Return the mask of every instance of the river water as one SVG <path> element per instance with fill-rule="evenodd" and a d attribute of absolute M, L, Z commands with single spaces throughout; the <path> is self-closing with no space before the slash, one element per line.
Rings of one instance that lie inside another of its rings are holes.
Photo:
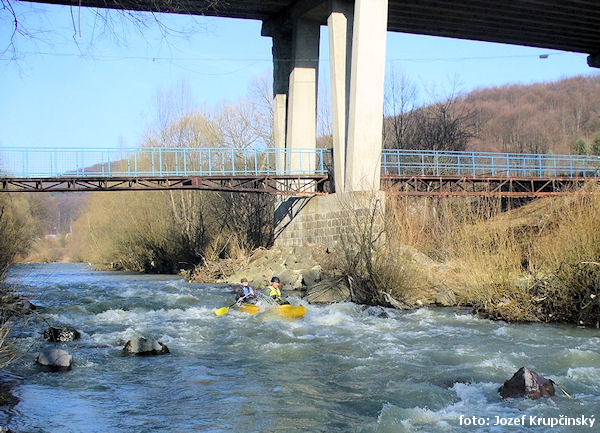
<path fill-rule="evenodd" d="M 13 390 L 21 401 L 11 410 L 3 409 L 9 427 L 16 432 L 357 432 L 361 433 L 531 431 L 581 432 L 600 431 L 600 331 L 559 325 L 515 325 L 478 319 L 465 311 L 449 309 L 389 310 L 388 320 L 370 316 L 362 307 L 347 303 L 324 306 L 307 305 L 306 317 L 294 321 L 266 313 L 250 316 L 237 310 L 218 318 L 213 309 L 232 303 L 233 296 L 228 288 L 189 283 L 175 276 L 157 276 L 97 271 L 79 264 L 17 265 L 10 271 L 8 282 L 42 308 L 40 316 L 15 329 L 20 347 L 30 349 L 10 369 L 26 378 Z M 68 373 L 41 373 L 33 364 L 38 349 L 44 345 L 40 334 L 47 324 L 70 324 L 82 331 L 82 340 L 61 345 L 74 356 L 74 368 Z M 558 382 L 575 397 L 570 401 L 557 390 L 555 398 L 538 400 L 501 400 L 496 389 L 520 367 L 525 365 Z M 170 348 L 171 355 L 152 357 L 126 357 L 121 354 L 125 341 L 135 336 L 156 337 Z M 530 417 L 562 417 L 596 416 L 595 427 L 532 427 Z M 461 417 L 474 417 L 485 426 L 461 425 Z M 526 415 L 524 427 L 494 426 L 522 419 Z"/>

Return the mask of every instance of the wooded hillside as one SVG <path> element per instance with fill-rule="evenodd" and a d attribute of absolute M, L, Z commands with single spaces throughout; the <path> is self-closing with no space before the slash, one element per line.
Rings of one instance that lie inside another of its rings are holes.
<path fill-rule="evenodd" d="M 528 85 L 513 85 L 476 90 L 465 95 L 450 97 L 443 101 L 387 118 L 385 122 L 385 147 L 422 148 L 534 153 L 600 153 L 600 76 L 580 76 L 549 83 L 539 83 Z M 592 143 L 597 136 L 596 150 Z"/>

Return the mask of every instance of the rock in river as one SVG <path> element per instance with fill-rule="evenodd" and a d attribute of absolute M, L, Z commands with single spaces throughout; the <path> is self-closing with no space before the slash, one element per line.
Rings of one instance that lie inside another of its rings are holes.
<path fill-rule="evenodd" d="M 497 389 L 502 398 L 521 398 L 538 399 L 541 397 L 549 397 L 555 395 L 555 390 L 552 381 L 543 377 L 537 373 L 522 366 L 510 379 L 504 382 L 503 386 Z"/>
<path fill-rule="evenodd" d="M 388 318 L 390 317 L 388 313 L 382 307 L 378 306 L 370 306 L 372 307 L 368 307 L 365 311 L 369 316 L 372 316 L 380 318 Z"/>
<path fill-rule="evenodd" d="M 124 354 L 129 355 L 139 355 L 143 356 L 148 355 L 156 355 L 169 354 L 170 352 L 167 346 L 161 342 L 154 340 L 149 340 L 143 337 L 137 337 L 128 341 L 125 345 L 123 349 Z"/>
<path fill-rule="evenodd" d="M 40 365 L 44 370 L 51 371 L 67 371 L 71 369 L 73 361 L 72 356 L 64 350 L 53 348 L 47 348 L 40 351 L 36 359 L 36 363 Z"/>
<path fill-rule="evenodd" d="M 81 337 L 80 332 L 74 328 L 69 326 L 62 327 L 50 327 L 43 331 L 43 337 L 46 341 L 51 342 L 67 342 L 76 340 Z"/>

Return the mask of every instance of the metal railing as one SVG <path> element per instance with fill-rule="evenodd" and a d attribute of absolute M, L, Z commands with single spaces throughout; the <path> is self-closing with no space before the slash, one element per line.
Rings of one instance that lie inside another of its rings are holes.
<path fill-rule="evenodd" d="M 507 153 L 473 152 L 418 150 L 384 149 L 382 153 L 382 175 L 415 176 L 441 176 L 500 177 L 544 178 L 555 178 L 564 177 L 571 178 L 600 176 L 600 156 L 574 155 L 527 154 Z"/>
<path fill-rule="evenodd" d="M 80 149 L 67 148 L 55 149 L 33 148 L 0 148 L 0 177 L 38 178 L 89 177 L 137 177 L 212 176 L 276 175 L 325 175 L 331 159 L 331 151 L 323 148 L 311 149 L 281 149 L 277 148 L 257 149 L 170 147 L 141 147 L 136 148 Z M 286 168 L 286 160 L 291 161 L 290 168 Z"/>
<path fill-rule="evenodd" d="M 81 149 L 66 148 L 58 149 L 30 148 L 0 148 L 0 177 L 37 178 L 141 177 L 206 176 L 296 175 L 327 175 L 331 164 L 332 157 L 330 149 L 281 149 L 277 148 L 257 149 L 161 147 L 142 147 L 137 148 Z M 595 156 L 444 151 L 384 149 L 382 153 L 382 175 L 411 176 L 440 176 L 554 178 L 563 177 L 572 178 L 600 176 L 600 157 Z"/>

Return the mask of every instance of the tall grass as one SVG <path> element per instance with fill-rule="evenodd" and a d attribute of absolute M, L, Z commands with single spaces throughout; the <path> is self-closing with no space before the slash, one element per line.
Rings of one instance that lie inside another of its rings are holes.
<path fill-rule="evenodd" d="M 30 246 L 34 238 L 38 234 L 37 225 L 32 216 L 29 204 L 25 197 L 15 195 L 1 194 L 0 197 L 0 280 L 1 280 L 9 266 L 14 262 L 18 255 L 22 255 L 26 253 Z"/>
<path fill-rule="evenodd" d="M 146 272 L 172 273 L 184 269 L 191 269 L 204 262 L 240 254 L 249 249 L 270 244 L 272 240 L 272 198 L 246 194 L 231 196 L 226 194 L 194 191 L 163 191 L 159 192 L 134 192 L 96 193 L 90 201 L 90 207 L 75 223 L 71 246 L 71 256 L 77 260 L 95 263 L 96 267 Z"/>
<path fill-rule="evenodd" d="M 422 289 L 426 286 L 425 274 L 414 262 L 413 252 L 407 249 L 396 235 L 395 221 L 386 215 L 384 202 L 381 196 L 366 193 L 356 196 L 342 204 L 349 218 L 347 228 L 340 238 L 339 253 L 333 256 L 334 263 L 327 267 L 342 274 L 349 284 L 352 300 L 359 303 L 389 305 L 398 307 L 411 306 L 408 300 L 409 292 Z"/>
<path fill-rule="evenodd" d="M 536 200 L 522 207 L 506 211 L 507 204 L 499 200 L 410 198 L 387 195 L 385 213 L 380 213 L 382 230 L 374 229 L 375 213 L 372 205 L 363 217 L 356 215 L 349 231 L 342 242 L 340 268 L 356 282 L 362 294 L 357 300 L 369 303 L 389 303 L 387 293 L 408 303 L 415 299 L 427 299 L 431 291 L 452 290 L 460 304 L 469 305 L 486 317 L 511 321 L 555 321 L 600 326 L 600 192 L 589 188 L 569 196 Z M 428 262 L 427 258 L 436 262 L 435 266 Z"/>

